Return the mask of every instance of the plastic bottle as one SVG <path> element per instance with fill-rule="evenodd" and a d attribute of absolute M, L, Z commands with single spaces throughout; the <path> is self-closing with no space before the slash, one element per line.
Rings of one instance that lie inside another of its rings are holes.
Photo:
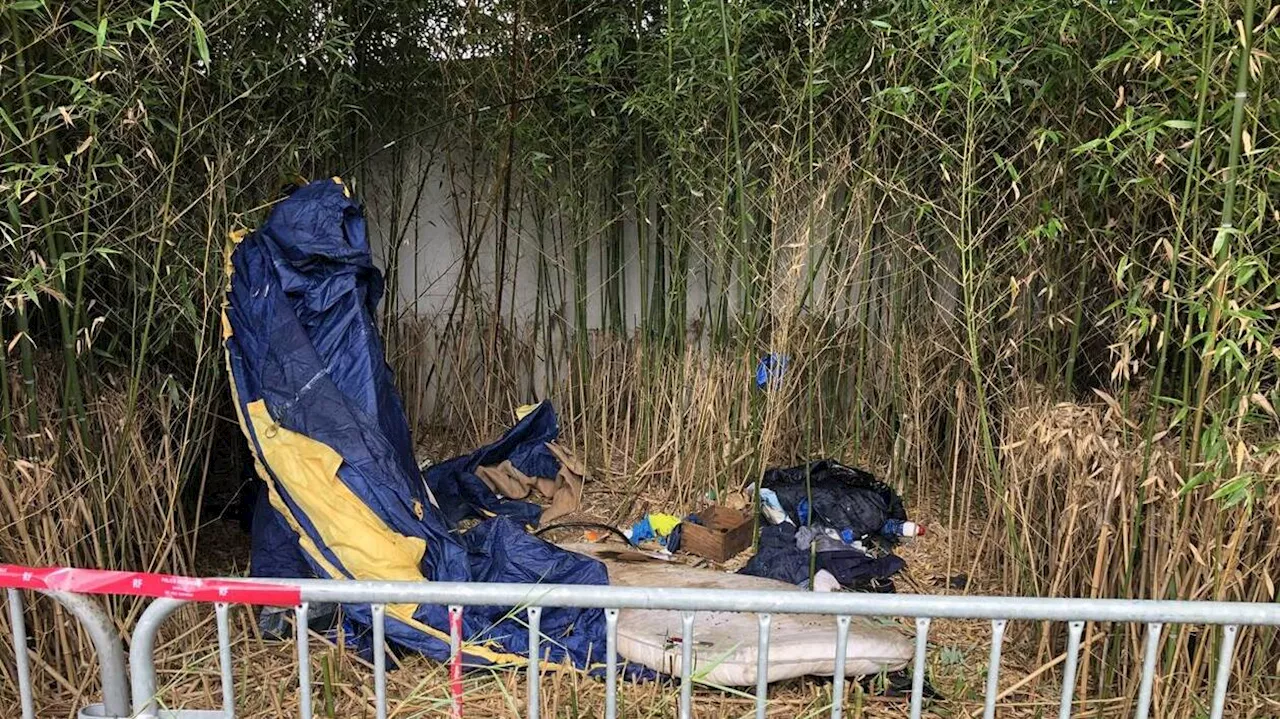
<path fill-rule="evenodd" d="M 800 525 L 805 525 L 809 523 L 809 503 L 807 499 L 801 499 L 797 506 L 797 515 Z"/>
<path fill-rule="evenodd" d="M 923 536 L 926 532 L 926 528 L 914 522 L 894 519 L 889 519 L 884 524 L 881 530 L 881 534 L 887 536 L 893 536 L 910 537 Z"/>
<path fill-rule="evenodd" d="M 760 498 L 761 510 L 764 515 L 770 524 L 776 525 L 788 520 L 785 512 L 780 505 L 780 501 L 776 494 L 773 490 L 763 487 L 760 491 Z"/>

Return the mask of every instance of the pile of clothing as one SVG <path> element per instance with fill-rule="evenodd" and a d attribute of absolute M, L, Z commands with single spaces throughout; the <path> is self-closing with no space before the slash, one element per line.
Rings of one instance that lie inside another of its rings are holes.
<path fill-rule="evenodd" d="M 758 552 L 739 573 L 770 578 L 808 587 L 811 575 L 810 559 L 814 559 L 813 589 L 829 591 L 841 587 L 857 591 L 894 592 L 892 577 L 903 569 L 906 562 L 892 552 L 901 537 L 923 533 L 908 518 L 900 494 L 867 472 L 827 459 L 789 468 L 767 470 L 761 484 L 762 524 Z"/>
<path fill-rule="evenodd" d="M 586 470 L 572 452 L 558 444 L 559 426 L 552 402 L 544 401 L 534 405 L 526 405 L 517 410 L 517 423 L 494 442 L 475 451 L 426 468 L 424 478 L 434 500 L 448 521 L 455 526 L 464 520 L 506 516 L 522 526 L 545 525 L 578 509 L 581 501 Z M 529 500 L 536 492 L 551 503 L 545 508 Z"/>

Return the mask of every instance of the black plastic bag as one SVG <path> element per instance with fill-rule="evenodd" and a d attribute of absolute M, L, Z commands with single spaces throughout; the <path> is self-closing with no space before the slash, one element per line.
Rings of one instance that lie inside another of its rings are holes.
<path fill-rule="evenodd" d="M 823 525 L 839 531 L 850 530 L 855 538 L 871 535 L 877 536 L 888 519 L 907 520 L 903 499 L 890 487 L 865 471 L 845 466 L 833 460 L 825 459 L 790 468 L 766 470 L 761 485 L 775 492 L 784 511 L 799 526 L 810 524 Z M 806 489 L 806 470 L 810 484 Z"/>

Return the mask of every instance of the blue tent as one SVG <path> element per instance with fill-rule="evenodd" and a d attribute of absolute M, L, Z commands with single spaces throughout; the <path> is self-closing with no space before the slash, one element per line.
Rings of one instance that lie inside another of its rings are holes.
<path fill-rule="evenodd" d="M 222 319 L 234 403 L 266 487 L 254 522 L 253 576 L 345 578 L 377 580 L 520 582 L 607 584 L 607 572 L 599 562 L 558 548 L 526 533 L 523 524 L 536 521 L 538 509 L 485 496 L 472 483 L 470 457 L 437 471 L 436 485 L 446 490 L 435 505 L 415 462 L 408 426 L 374 320 L 385 282 L 372 262 L 362 210 L 338 178 L 308 183 L 276 205 L 263 226 L 234 243 L 229 260 L 230 281 Z M 505 607 L 467 607 L 463 615 L 464 650 L 471 663 L 514 662 L 528 651 L 526 625 Z M 602 611 L 547 607 L 540 618 L 550 661 L 585 666 L 601 657 L 605 643 Z M 449 655 L 446 606 L 392 605 L 387 610 L 387 638 L 395 644 L 442 660 Z M 535 463 L 549 459 L 537 450 L 555 428 L 554 411 L 547 405 L 520 423 L 483 458 Z M 479 508 L 495 516 L 460 534 L 452 522 L 475 514 Z M 349 605 L 343 608 L 348 620 L 368 627 L 368 605 Z"/>

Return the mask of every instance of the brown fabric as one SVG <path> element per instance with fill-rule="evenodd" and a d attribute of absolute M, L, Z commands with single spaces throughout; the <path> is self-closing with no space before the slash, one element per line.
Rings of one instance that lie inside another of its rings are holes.
<path fill-rule="evenodd" d="M 544 524 L 576 511 L 580 506 L 583 489 L 584 468 L 571 453 L 555 443 L 547 443 L 547 448 L 560 460 L 561 468 L 555 478 L 531 477 L 518 470 L 508 459 L 497 465 L 477 467 L 475 474 L 493 491 L 509 499 L 528 500 L 534 491 L 551 501 L 542 514 L 540 522 Z"/>
<path fill-rule="evenodd" d="M 549 442 L 545 445 L 560 462 L 563 468 L 567 468 L 572 473 L 576 475 L 580 478 L 585 478 L 587 473 L 584 467 L 575 456 L 570 451 L 563 448 L 554 442 Z"/>

